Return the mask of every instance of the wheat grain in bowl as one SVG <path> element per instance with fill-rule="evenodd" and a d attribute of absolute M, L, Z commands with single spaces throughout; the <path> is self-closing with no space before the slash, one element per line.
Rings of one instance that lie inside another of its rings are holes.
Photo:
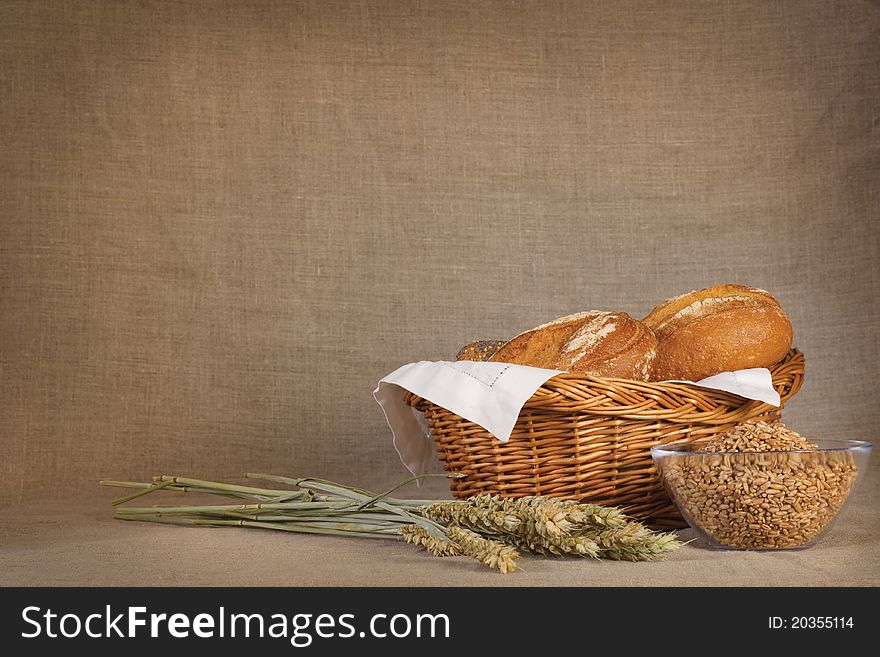
<path fill-rule="evenodd" d="M 687 443 L 679 442 L 653 448 L 652 453 L 666 490 L 688 523 L 715 548 L 769 550 L 807 547 L 826 531 L 849 497 L 867 466 L 871 443 L 853 440 L 808 440 L 778 422 L 750 421 L 712 439 Z"/>

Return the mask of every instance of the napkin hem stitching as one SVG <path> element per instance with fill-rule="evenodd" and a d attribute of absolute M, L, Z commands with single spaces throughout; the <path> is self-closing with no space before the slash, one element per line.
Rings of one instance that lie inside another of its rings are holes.
<path fill-rule="evenodd" d="M 468 372 L 452 367 L 449 363 L 442 361 L 438 362 L 460 374 L 463 374 L 472 378 L 482 385 L 491 388 L 493 388 L 501 376 L 509 370 L 512 364 L 507 364 L 503 369 L 499 371 L 493 380 L 489 384 Z"/>

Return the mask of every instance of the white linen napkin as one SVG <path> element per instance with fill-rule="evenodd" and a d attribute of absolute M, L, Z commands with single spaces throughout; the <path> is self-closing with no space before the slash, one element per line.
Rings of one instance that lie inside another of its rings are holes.
<path fill-rule="evenodd" d="M 393 435 L 393 444 L 406 468 L 415 475 L 423 474 L 429 470 L 434 454 L 432 438 L 422 413 L 404 403 L 402 391 L 407 390 L 481 426 L 503 443 L 508 441 L 523 405 L 543 383 L 562 371 L 492 362 L 457 361 L 423 361 L 404 365 L 380 380 L 373 394 L 383 411 Z M 725 372 L 696 382 L 680 381 L 675 382 L 726 391 L 748 399 L 757 400 L 779 407 L 782 401 L 772 385 L 771 373 L 765 368 L 754 368 L 732 372 Z"/>

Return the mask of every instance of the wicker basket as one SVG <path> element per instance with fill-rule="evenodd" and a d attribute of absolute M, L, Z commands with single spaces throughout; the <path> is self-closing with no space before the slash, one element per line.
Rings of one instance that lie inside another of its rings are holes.
<path fill-rule="evenodd" d="M 631 515 L 657 527 L 681 527 L 685 524 L 662 487 L 651 457 L 650 447 L 675 441 L 707 438 L 753 417 L 778 418 L 781 410 L 761 402 L 748 400 L 728 393 L 681 384 L 651 383 L 562 373 L 545 382 L 524 405 L 509 441 L 503 444 L 481 427 L 408 391 L 404 401 L 423 412 L 434 437 L 440 459 L 447 471 L 461 473 L 464 477 L 450 480 L 453 494 L 460 499 L 484 492 L 509 497 L 539 494 L 625 507 Z M 785 358 L 770 369 L 774 386 L 784 402 L 800 389 L 804 372 L 803 353 L 793 349 Z"/>

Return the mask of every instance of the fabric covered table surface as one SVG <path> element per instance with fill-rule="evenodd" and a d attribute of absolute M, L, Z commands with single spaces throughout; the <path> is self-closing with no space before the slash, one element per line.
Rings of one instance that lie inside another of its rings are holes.
<path fill-rule="evenodd" d="M 402 542 L 301 535 L 251 529 L 192 528 L 112 520 L 111 491 L 71 502 L 30 502 L 0 509 L 0 585 L 57 586 L 169 586 L 184 585 L 211 586 L 649 586 L 880 586 L 880 519 L 874 502 L 880 492 L 880 459 L 875 455 L 869 471 L 830 532 L 810 549 L 775 552 L 714 551 L 698 540 L 686 545 L 663 562 L 636 563 L 523 556 L 521 571 L 502 576 L 464 557 L 439 559 Z M 694 538 L 692 530 L 681 531 L 682 540 Z"/>

